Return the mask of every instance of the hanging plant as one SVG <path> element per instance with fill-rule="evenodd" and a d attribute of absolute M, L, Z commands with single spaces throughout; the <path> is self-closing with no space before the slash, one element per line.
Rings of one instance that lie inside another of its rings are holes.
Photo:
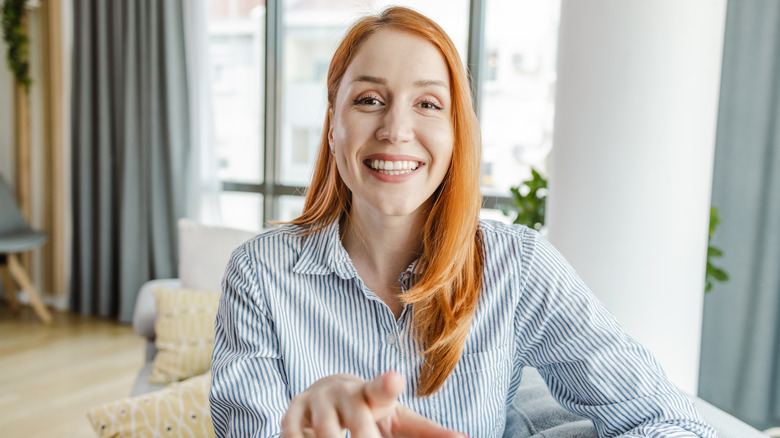
<path fill-rule="evenodd" d="M 28 51 L 29 39 L 24 25 L 26 0 L 4 0 L 2 4 L 2 19 L 3 37 L 8 45 L 8 51 L 7 55 L 8 65 L 18 83 L 22 84 L 27 92 L 32 82 L 29 71 L 29 53 Z"/>

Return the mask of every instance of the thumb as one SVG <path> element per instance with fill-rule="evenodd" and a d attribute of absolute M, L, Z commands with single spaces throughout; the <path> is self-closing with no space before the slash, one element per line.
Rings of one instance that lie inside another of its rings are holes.
<path fill-rule="evenodd" d="M 465 434 L 452 430 L 446 428 L 431 420 L 424 417 L 405 407 L 401 407 L 398 411 L 398 415 L 393 424 L 393 436 L 415 437 L 438 438 L 469 438 Z"/>

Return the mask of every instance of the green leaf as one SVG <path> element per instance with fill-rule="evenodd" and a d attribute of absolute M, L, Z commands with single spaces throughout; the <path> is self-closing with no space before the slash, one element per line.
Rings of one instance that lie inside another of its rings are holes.
<path fill-rule="evenodd" d="M 721 269 L 716 267 L 713 267 L 711 272 L 711 276 L 716 280 L 722 282 L 728 281 L 729 277 L 727 273 Z"/>
<path fill-rule="evenodd" d="M 722 257 L 723 253 L 719 248 L 713 246 L 709 246 L 708 249 L 708 257 Z"/>
<path fill-rule="evenodd" d="M 713 286 L 713 281 L 717 281 L 724 282 L 729 280 L 728 274 L 722 269 L 717 267 L 712 264 L 712 259 L 724 256 L 723 255 L 723 251 L 720 249 L 712 245 L 712 239 L 720 222 L 717 208 L 711 205 L 708 238 L 707 260 L 705 278 L 705 292 L 709 292 Z"/>
<path fill-rule="evenodd" d="M 710 212 L 709 235 L 710 239 L 714 235 L 715 231 L 720 223 L 720 219 L 718 213 L 717 207 L 711 207 Z"/>
<path fill-rule="evenodd" d="M 517 214 L 514 223 L 521 224 L 539 230 L 544 226 L 544 217 L 546 209 L 547 181 L 538 171 L 532 168 L 531 170 L 532 178 L 521 182 L 519 186 L 510 188 L 510 191 L 515 202 L 515 207 Z"/>
<path fill-rule="evenodd" d="M 28 49 L 29 39 L 26 31 L 24 27 L 25 7 L 25 0 L 5 0 L 2 4 L 2 19 L 3 37 L 7 44 L 8 49 L 7 56 L 8 66 L 17 81 L 24 86 L 27 92 L 32 82 L 29 75 L 29 56 Z"/>

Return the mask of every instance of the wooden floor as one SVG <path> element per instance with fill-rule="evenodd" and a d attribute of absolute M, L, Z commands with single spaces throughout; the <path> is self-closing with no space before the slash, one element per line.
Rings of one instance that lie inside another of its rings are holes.
<path fill-rule="evenodd" d="M 86 318 L 62 312 L 53 312 L 53 325 L 45 326 L 38 321 L 30 308 L 24 306 L 20 313 L 13 313 L 5 302 L 0 302 L 0 437 L 54 437 L 71 438 L 96 437 L 87 420 L 86 411 L 91 407 L 128 396 L 137 373 L 143 364 L 144 341 L 133 333 L 131 327 L 93 318 Z"/>

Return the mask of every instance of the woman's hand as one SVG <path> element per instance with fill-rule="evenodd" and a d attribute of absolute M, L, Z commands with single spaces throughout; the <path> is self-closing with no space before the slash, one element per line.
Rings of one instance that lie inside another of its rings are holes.
<path fill-rule="evenodd" d="M 282 421 L 282 438 L 330 438 L 343 437 L 345 429 L 349 430 L 353 438 L 405 437 L 462 438 L 463 434 L 449 430 L 401 405 L 397 400 L 404 390 L 404 380 L 397 372 L 387 372 L 369 381 L 350 375 L 333 375 L 320 379 L 292 400 Z"/>

